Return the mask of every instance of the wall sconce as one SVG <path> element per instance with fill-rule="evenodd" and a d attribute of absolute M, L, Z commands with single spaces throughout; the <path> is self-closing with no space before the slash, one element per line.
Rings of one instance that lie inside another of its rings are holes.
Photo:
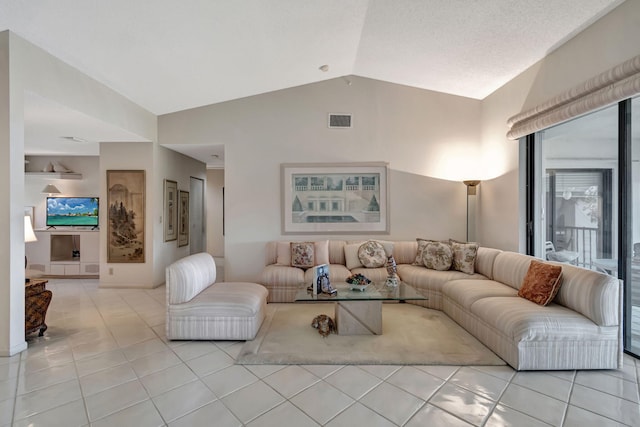
<path fill-rule="evenodd" d="M 466 180 L 462 182 L 467 186 L 467 232 L 466 241 L 476 241 L 476 222 L 477 188 L 481 181 L 479 180 Z"/>
<path fill-rule="evenodd" d="M 40 192 L 42 193 L 46 193 L 50 195 L 53 194 L 59 194 L 61 193 L 59 189 L 54 185 L 53 184 L 49 184 L 45 186 L 45 188 Z"/>

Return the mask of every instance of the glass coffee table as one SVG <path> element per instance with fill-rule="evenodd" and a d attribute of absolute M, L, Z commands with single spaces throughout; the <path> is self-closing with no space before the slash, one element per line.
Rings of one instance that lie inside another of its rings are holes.
<path fill-rule="evenodd" d="M 295 302 L 335 302 L 334 319 L 339 335 L 382 335 L 382 301 L 393 301 L 404 302 L 410 300 L 427 300 L 427 298 L 405 283 L 400 281 L 397 286 L 387 286 L 385 282 L 371 282 L 365 290 L 352 290 L 350 284 L 344 282 L 331 284 L 337 291 L 336 295 L 323 294 L 313 295 L 311 289 L 305 284 L 300 286 L 295 298 Z"/>

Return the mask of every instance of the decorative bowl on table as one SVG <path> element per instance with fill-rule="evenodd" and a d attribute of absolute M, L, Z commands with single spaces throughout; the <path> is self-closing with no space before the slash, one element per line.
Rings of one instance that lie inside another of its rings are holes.
<path fill-rule="evenodd" d="M 348 283 L 351 290 L 361 291 L 365 291 L 371 282 L 372 281 L 361 274 L 353 274 L 346 279 L 347 284 Z"/>

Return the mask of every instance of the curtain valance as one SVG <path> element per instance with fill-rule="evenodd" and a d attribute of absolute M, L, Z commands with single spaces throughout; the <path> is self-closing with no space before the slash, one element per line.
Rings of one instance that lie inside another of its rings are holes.
<path fill-rule="evenodd" d="M 640 94 L 640 55 L 600 74 L 532 109 L 518 114 L 510 118 L 507 122 L 509 129 L 507 137 L 514 140 L 563 122 L 630 97 Z"/>

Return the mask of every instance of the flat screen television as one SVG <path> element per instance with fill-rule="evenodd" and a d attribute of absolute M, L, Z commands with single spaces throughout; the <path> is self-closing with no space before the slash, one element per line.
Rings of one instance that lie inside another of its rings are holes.
<path fill-rule="evenodd" d="M 46 227 L 67 226 L 81 226 L 98 227 L 99 223 L 99 199 L 96 197 L 47 197 L 46 216 Z"/>

